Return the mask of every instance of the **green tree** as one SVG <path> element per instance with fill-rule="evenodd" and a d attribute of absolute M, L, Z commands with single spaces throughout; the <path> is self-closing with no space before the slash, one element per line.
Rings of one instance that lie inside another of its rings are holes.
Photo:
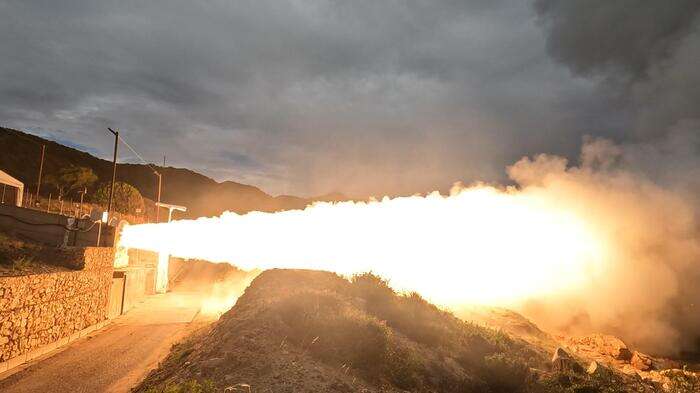
<path fill-rule="evenodd" d="M 113 210 L 123 213 L 130 214 L 136 214 L 138 211 L 143 212 L 145 207 L 143 198 L 138 189 L 127 183 L 121 182 L 116 182 L 115 185 L 113 203 Z M 106 207 L 108 204 L 110 192 L 110 183 L 102 183 L 93 196 L 95 202 L 102 204 Z"/>
<path fill-rule="evenodd" d="M 69 194 L 74 191 L 92 186 L 96 182 L 98 178 L 91 168 L 72 166 L 71 167 L 61 168 L 57 174 L 46 176 L 46 182 L 56 188 L 59 193 L 59 197 Z"/>

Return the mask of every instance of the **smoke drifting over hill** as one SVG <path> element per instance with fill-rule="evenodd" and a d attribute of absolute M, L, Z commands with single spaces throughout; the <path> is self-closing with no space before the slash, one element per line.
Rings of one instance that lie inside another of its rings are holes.
<path fill-rule="evenodd" d="M 607 241 L 608 259 L 603 272 L 579 290 L 554 298 L 533 300 L 523 305 L 523 311 L 541 323 L 573 333 L 604 331 L 619 335 L 649 351 L 660 353 L 676 353 L 682 350 L 693 350 L 697 343 L 700 326 L 700 289 L 696 284 L 700 278 L 700 233 L 698 229 L 697 192 L 698 170 L 700 164 L 697 133 L 674 133 L 662 143 L 620 146 L 605 140 L 593 140 L 584 145 L 580 166 L 566 169 L 564 160 L 554 157 L 540 156 L 533 161 L 524 159 L 509 169 L 510 175 L 522 186 L 525 193 L 541 193 L 553 201 L 564 204 L 583 215 Z"/>
<path fill-rule="evenodd" d="M 690 0 L 668 3 L 623 1 L 611 2 L 602 0 L 558 2 L 550 0 L 537 0 L 534 6 L 546 31 L 548 53 L 578 76 L 600 81 L 599 89 L 613 101 L 624 119 L 619 125 L 626 135 L 641 142 L 616 145 L 606 142 L 594 141 L 584 146 L 581 166 L 570 171 L 548 170 L 543 165 L 525 166 L 527 170 L 517 170 L 514 174 L 520 181 L 549 184 L 546 188 L 551 191 L 568 184 L 576 191 L 573 200 L 584 199 L 591 218 L 601 223 L 600 230 L 607 231 L 616 242 L 617 262 L 604 281 L 592 285 L 592 290 L 578 295 L 573 303 L 580 313 L 558 313 L 533 302 L 529 310 L 556 324 L 574 329 L 603 326 L 622 333 L 652 350 L 667 351 L 698 348 L 700 291 L 695 284 L 700 276 L 700 255 L 698 239 L 698 203 L 700 199 L 700 118 L 700 74 L 696 71 L 700 56 L 699 2 Z M 563 298 L 557 301 L 560 307 L 573 307 Z"/>
<path fill-rule="evenodd" d="M 226 214 L 220 217 L 178 221 L 171 224 L 133 226 L 126 229 L 122 239 L 127 246 L 168 251 L 177 256 L 229 262 L 247 268 L 311 268 L 349 274 L 371 270 L 387 278 L 399 289 L 414 290 L 441 304 L 458 310 L 462 306 L 476 303 L 516 307 L 548 327 L 573 333 L 593 331 L 614 332 L 645 351 L 669 353 L 693 349 L 700 327 L 700 314 L 697 310 L 700 251 L 696 206 L 690 181 L 697 174 L 698 138 L 693 134 L 677 132 L 663 142 L 650 145 L 617 145 L 601 138 L 586 141 L 578 166 L 568 166 L 565 158 L 543 155 L 523 159 L 507 169 L 518 187 L 496 188 L 489 186 L 456 187 L 448 197 L 436 195 L 407 197 L 364 203 L 317 204 L 306 209 L 276 213 Z M 654 172 L 645 169 L 651 160 Z"/>

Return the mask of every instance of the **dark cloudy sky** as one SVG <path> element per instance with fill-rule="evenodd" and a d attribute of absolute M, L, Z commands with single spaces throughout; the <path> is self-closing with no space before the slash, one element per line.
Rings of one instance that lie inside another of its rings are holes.
<path fill-rule="evenodd" d="M 338 190 L 352 195 L 415 192 L 447 187 L 454 181 L 504 180 L 504 167 L 524 155 L 545 152 L 576 157 L 583 135 L 604 136 L 620 141 L 653 141 L 681 129 L 695 131 L 700 117 L 700 26 L 698 1 L 518 0 L 225 0 L 77 1 L 0 0 L 0 124 L 74 144 L 106 158 L 111 144 L 105 127 L 117 127 L 146 158 L 157 163 L 165 153 L 170 165 L 188 167 L 221 180 L 234 180 L 259 186 L 272 193 L 317 194 Z M 123 160 L 135 160 L 124 149 Z"/>

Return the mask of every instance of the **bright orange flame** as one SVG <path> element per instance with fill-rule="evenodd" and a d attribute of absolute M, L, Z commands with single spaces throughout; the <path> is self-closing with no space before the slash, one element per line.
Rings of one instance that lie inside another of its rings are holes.
<path fill-rule="evenodd" d="M 389 279 L 395 289 L 416 291 L 432 301 L 448 306 L 469 303 L 512 305 L 531 297 L 539 297 L 582 287 L 602 271 L 606 256 L 605 242 L 595 234 L 583 215 L 536 194 L 531 194 L 512 189 L 501 190 L 490 186 L 478 186 L 469 188 L 455 188 L 449 197 L 434 193 L 427 196 L 402 197 L 366 202 L 317 203 L 304 209 L 273 213 L 253 212 L 243 215 L 227 212 L 219 217 L 177 221 L 167 224 L 146 224 L 125 227 L 121 238 L 122 246 L 168 252 L 173 256 L 204 259 L 216 262 L 228 262 L 245 269 L 296 268 L 328 270 L 346 275 L 369 271 Z"/>

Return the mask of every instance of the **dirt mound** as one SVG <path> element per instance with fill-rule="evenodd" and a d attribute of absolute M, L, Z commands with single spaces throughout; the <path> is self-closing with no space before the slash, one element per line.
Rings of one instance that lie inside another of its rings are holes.
<path fill-rule="evenodd" d="M 169 265 L 169 289 L 181 292 L 199 292 L 210 289 L 217 283 L 236 281 L 241 281 L 251 273 L 241 270 L 227 263 L 216 263 L 200 260 L 193 260 L 171 257 Z"/>
<path fill-rule="evenodd" d="M 587 374 L 584 367 L 571 367 L 561 371 L 553 370 L 550 352 L 503 332 L 465 322 L 429 303 L 416 294 L 397 294 L 381 279 L 369 273 L 348 280 L 328 272 L 289 270 L 272 270 L 264 272 L 254 280 L 232 309 L 211 327 L 174 348 L 167 360 L 136 389 L 140 392 L 235 391 L 266 392 L 397 392 L 401 391 L 446 392 L 655 392 L 660 387 L 613 371 Z M 581 360 L 571 356 L 572 364 Z"/>
<path fill-rule="evenodd" d="M 560 344 L 555 337 L 543 331 L 531 321 L 514 311 L 499 307 L 473 306 L 471 307 L 463 307 L 455 310 L 455 314 L 462 319 L 492 328 L 497 330 L 501 330 L 512 336 L 517 337 L 529 343 L 534 347 L 540 349 L 547 354 L 551 354 Z"/>

